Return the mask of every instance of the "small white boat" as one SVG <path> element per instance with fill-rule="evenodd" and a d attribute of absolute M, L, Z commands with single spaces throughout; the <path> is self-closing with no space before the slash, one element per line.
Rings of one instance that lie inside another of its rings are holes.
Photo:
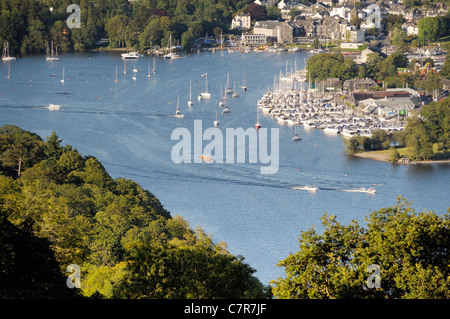
<path fill-rule="evenodd" d="M 163 56 L 163 58 L 168 59 L 180 59 L 181 57 L 181 56 L 173 52 L 171 52 Z"/>
<path fill-rule="evenodd" d="M 54 110 L 60 110 L 62 106 L 60 105 L 53 104 L 49 104 L 48 108 L 47 106 L 48 109 L 53 111 Z"/>
<path fill-rule="evenodd" d="M 236 86 L 234 83 L 234 90 L 232 94 L 233 99 L 234 98 L 238 98 L 239 96 L 239 92 L 236 91 Z"/>
<path fill-rule="evenodd" d="M 51 42 L 51 51 L 49 56 L 48 48 L 48 44 L 47 47 L 47 53 L 46 60 L 47 62 L 60 61 L 60 60 L 59 56 L 58 58 L 57 47 L 55 47 L 55 51 L 53 51 L 53 42 Z"/>
<path fill-rule="evenodd" d="M 64 77 L 65 72 L 65 68 L 63 66 L 62 79 L 60 80 L 62 84 L 63 83 L 65 82 Z"/>
<path fill-rule="evenodd" d="M 376 193 L 376 189 L 372 187 L 371 187 L 367 189 L 366 192 L 371 194 L 375 194 Z"/>
<path fill-rule="evenodd" d="M 216 118 L 214 122 L 214 126 L 216 127 L 219 126 L 220 123 L 217 117 L 217 109 L 216 112 Z"/>
<path fill-rule="evenodd" d="M 141 56 L 137 51 L 134 51 L 130 52 L 121 54 L 122 59 L 127 60 L 135 60 L 140 58 Z"/>
<path fill-rule="evenodd" d="M 312 192 L 315 192 L 319 189 L 316 186 L 312 185 L 305 185 L 307 186 L 302 186 L 290 187 L 293 189 L 304 190 Z"/>
<path fill-rule="evenodd" d="M 201 75 L 201 77 L 205 77 L 206 79 L 206 90 L 200 93 L 200 96 L 203 98 L 209 99 L 211 96 L 211 95 L 208 91 L 208 86 L 207 73 L 205 73 Z"/>
<path fill-rule="evenodd" d="M 191 79 L 190 82 L 190 90 L 189 99 L 187 103 L 190 108 L 193 104 L 194 104 L 192 100 L 192 96 L 191 83 Z"/>
<path fill-rule="evenodd" d="M 231 112 L 231 108 L 230 110 L 226 105 L 222 111 L 222 113 L 227 113 Z"/>
<path fill-rule="evenodd" d="M 300 135 L 296 132 L 296 126 L 294 126 L 294 136 L 292 137 L 292 141 L 302 140 L 300 139 L 302 139 Z"/>
<path fill-rule="evenodd" d="M 2 57 L 2 61 L 9 61 L 16 60 L 16 57 L 10 56 L 9 47 L 9 42 L 5 41 L 3 49 Z"/>
<path fill-rule="evenodd" d="M 176 112 L 174 116 L 177 118 L 184 118 L 184 115 L 179 108 L 179 98 L 178 96 L 177 103 L 177 107 Z"/>
<path fill-rule="evenodd" d="M 162 57 L 165 59 L 178 59 L 182 57 L 176 53 L 172 52 L 172 33 L 169 38 L 169 42 L 168 47 L 169 49 L 169 53 L 166 54 Z"/>

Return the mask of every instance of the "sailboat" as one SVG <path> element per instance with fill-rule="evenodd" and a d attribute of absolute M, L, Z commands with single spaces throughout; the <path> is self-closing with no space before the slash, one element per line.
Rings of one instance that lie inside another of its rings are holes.
<path fill-rule="evenodd" d="M 246 81 L 245 70 L 244 68 L 243 84 L 241 87 L 241 88 L 243 92 L 247 91 Z"/>
<path fill-rule="evenodd" d="M 261 128 L 260 117 L 260 111 L 258 107 L 257 108 L 257 121 L 255 125 L 255 129 L 258 130 Z"/>
<path fill-rule="evenodd" d="M 229 109 L 228 106 L 226 104 L 226 100 L 225 102 L 225 106 L 223 110 L 222 109 L 222 113 L 230 113 L 231 111 L 230 107 Z"/>
<path fill-rule="evenodd" d="M 156 73 L 156 59 L 157 58 L 153 57 L 153 66 L 152 71 L 155 75 Z"/>
<path fill-rule="evenodd" d="M 216 118 L 214 122 L 214 126 L 217 127 L 220 123 L 217 117 L 217 109 L 216 111 Z"/>
<path fill-rule="evenodd" d="M 188 103 L 187 103 L 189 107 L 190 107 L 194 104 L 192 100 L 192 96 L 191 83 L 191 79 L 190 82 L 190 91 Z"/>
<path fill-rule="evenodd" d="M 232 90 L 229 85 L 229 73 L 227 73 L 227 80 L 225 89 L 225 93 L 227 94 L 231 94 L 233 93 Z"/>
<path fill-rule="evenodd" d="M 211 96 L 211 95 L 208 91 L 208 86 L 207 73 L 205 73 L 201 75 L 201 77 L 205 77 L 206 79 L 206 89 L 205 91 L 200 93 L 200 96 L 203 98 L 208 98 L 208 100 Z"/>
<path fill-rule="evenodd" d="M 14 57 L 10 56 L 9 47 L 9 42 L 5 41 L 3 49 L 2 57 L 2 61 L 7 61 L 16 60 L 16 57 Z"/>
<path fill-rule="evenodd" d="M 236 92 L 236 85 L 234 81 L 234 90 L 232 96 L 234 98 L 240 97 L 239 96 L 239 92 Z"/>
<path fill-rule="evenodd" d="M 176 53 L 172 52 L 172 33 L 169 38 L 169 42 L 168 46 L 169 50 L 169 53 L 165 54 L 163 57 L 163 58 L 168 59 L 178 59 L 182 57 Z"/>
<path fill-rule="evenodd" d="M 184 115 L 179 108 L 179 98 L 178 96 L 177 103 L 177 107 L 175 115 L 176 118 L 184 118 Z"/>
<path fill-rule="evenodd" d="M 302 140 L 300 139 L 302 139 L 300 135 L 297 133 L 296 134 L 296 129 L 297 125 L 295 125 L 294 128 L 294 136 L 292 137 L 292 141 Z"/>
<path fill-rule="evenodd" d="M 55 47 L 55 51 L 53 51 L 53 40 L 51 43 L 50 55 L 49 53 L 49 49 L 47 44 L 47 53 L 46 60 L 47 62 L 60 61 L 60 60 L 59 56 L 58 58 L 57 47 Z"/>
<path fill-rule="evenodd" d="M 124 69 L 123 73 L 126 74 L 126 60 L 124 60 Z"/>
<path fill-rule="evenodd" d="M 223 103 L 224 100 L 222 96 L 222 83 L 221 86 L 221 92 L 220 90 L 221 94 L 220 92 L 221 100 L 219 102 L 219 107 L 225 106 L 224 105 L 224 101 Z"/>
<path fill-rule="evenodd" d="M 65 82 L 64 77 L 65 72 L 65 68 L 63 66 L 62 79 L 60 80 L 62 84 L 63 83 Z"/>

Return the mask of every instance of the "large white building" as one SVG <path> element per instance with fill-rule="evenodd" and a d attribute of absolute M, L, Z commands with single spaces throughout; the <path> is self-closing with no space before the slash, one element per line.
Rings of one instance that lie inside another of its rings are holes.
<path fill-rule="evenodd" d="M 233 19 L 231 25 L 231 29 L 244 30 L 249 29 L 251 26 L 251 18 L 250 14 L 246 14 L 240 13 L 241 14 L 237 14 Z"/>

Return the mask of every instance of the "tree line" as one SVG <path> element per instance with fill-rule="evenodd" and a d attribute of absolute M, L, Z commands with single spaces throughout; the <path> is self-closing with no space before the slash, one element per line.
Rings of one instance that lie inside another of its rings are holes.
<path fill-rule="evenodd" d="M 108 38 L 111 48 L 133 47 L 142 50 L 151 48 L 155 46 L 166 46 L 170 35 L 175 43 L 180 42 L 186 50 L 192 48 L 195 39 L 202 36 L 220 34 L 220 30 L 224 30 L 228 28 L 235 13 L 243 10 L 253 1 L 247 0 L 171 0 L 167 1 L 159 0 L 138 0 L 134 1 L 120 0 L 47 0 L 40 1 L 29 0 L 2 0 L 0 4 L 0 42 L 9 41 L 11 54 L 15 55 L 22 54 L 45 52 L 48 42 L 53 41 L 60 52 L 89 50 L 95 47 L 101 38 Z M 69 28 L 65 22 L 71 13 L 66 12 L 67 7 L 72 3 L 80 6 L 81 28 Z"/>

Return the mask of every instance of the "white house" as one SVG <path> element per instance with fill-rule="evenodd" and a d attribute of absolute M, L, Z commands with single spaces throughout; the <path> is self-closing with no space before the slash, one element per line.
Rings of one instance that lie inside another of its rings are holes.
<path fill-rule="evenodd" d="M 246 14 L 240 13 L 241 14 L 237 14 L 233 19 L 231 25 L 231 29 L 244 30 L 249 29 L 251 26 L 251 18 L 250 14 Z"/>

